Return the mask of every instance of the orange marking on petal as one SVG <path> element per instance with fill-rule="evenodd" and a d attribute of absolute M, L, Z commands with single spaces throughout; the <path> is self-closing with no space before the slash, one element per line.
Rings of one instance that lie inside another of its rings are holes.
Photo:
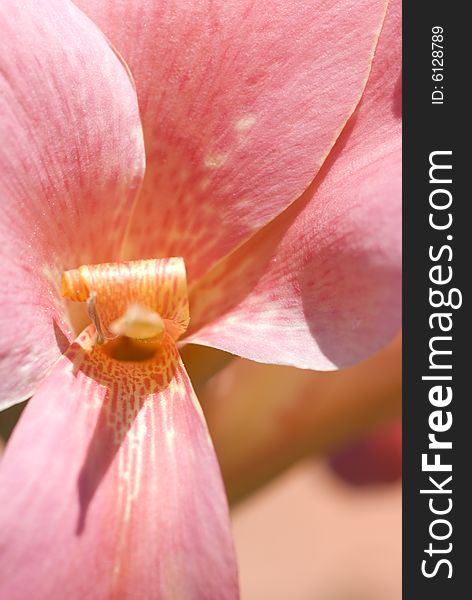
<path fill-rule="evenodd" d="M 61 287 L 61 293 L 63 297 L 76 301 L 85 302 L 89 295 L 89 291 L 79 269 L 72 269 L 74 270 L 65 271 L 62 276 Z"/>
<path fill-rule="evenodd" d="M 146 361 L 120 361 L 107 354 L 114 343 L 96 345 L 94 326 L 88 326 L 54 366 L 40 390 L 30 402 L 0 466 L 1 596 L 8 599 L 44 598 L 101 599 L 160 598 L 234 600 L 239 597 L 234 555 L 226 500 L 216 457 L 198 403 L 175 344 L 169 335 L 165 335 L 153 358 Z M 38 428 L 47 415 L 47 434 L 38 436 Z M 37 560 L 46 554 L 49 560 Z"/>
<path fill-rule="evenodd" d="M 140 339 L 153 339 L 162 337 L 162 332 L 156 324 L 160 317 L 168 334 L 176 341 L 186 330 L 190 320 L 185 265 L 182 258 L 174 257 L 162 259 L 155 259 L 86 265 L 64 272 L 62 277 L 61 294 L 71 300 L 82 302 L 93 299 L 93 313 L 100 323 L 101 332 L 105 339 L 113 339 L 119 333 Z M 134 306 L 140 306 L 138 311 L 130 308 Z"/>

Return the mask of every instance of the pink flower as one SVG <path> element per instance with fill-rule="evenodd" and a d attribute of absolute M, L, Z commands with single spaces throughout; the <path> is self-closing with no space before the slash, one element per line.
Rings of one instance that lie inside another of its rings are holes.
<path fill-rule="evenodd" d="M 225 495 L 212 445 L 197 401 L 176 349 L 176 340 L 215 346 L 254 360 L 317 369 L 331 369 L 356 362 L 382 346 L 397 330 L 399 319 L 400 246 L 399 239 L 400 137 L 398 100 L 399 62 L 399 8 L 392 5 L 370 70 L 386 8 L 384 0 L 333 0 L 309 2 L 194 1 L 187 3 L 86 0 L 77 3 L 94 22 L 67 0 L 3 0 L 0 7 L 0 235 L 2 252 L 0 401 L 4 407 L 32 396 L 0 464 L 0 577 L 2 594 L 10 600 L 40 599 L 179 598 L 221 599 L 238 597 L 238 584 Z M 65 296 L 88 301 L 94 325 L 74 329 L 73 303 L 60 297 L 61 277 Z M 153 345 L 120 338 L 98 345 L 95 328 L 107 339 L 125 333 L 131 338 L 152 337 Z"/>

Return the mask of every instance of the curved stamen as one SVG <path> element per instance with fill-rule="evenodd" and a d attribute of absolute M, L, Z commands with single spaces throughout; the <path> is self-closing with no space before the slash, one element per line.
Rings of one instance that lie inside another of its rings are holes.
<path fill-rule="evenodd" d="M 105 336 L 104 336 L 100 320 L 95 307 L 97 293 L 95 291 L 91 291 L 86 302 L 87 310 L 88 315 L 96 329 L 96 343 L 100 345 L 105 342 Z"/>

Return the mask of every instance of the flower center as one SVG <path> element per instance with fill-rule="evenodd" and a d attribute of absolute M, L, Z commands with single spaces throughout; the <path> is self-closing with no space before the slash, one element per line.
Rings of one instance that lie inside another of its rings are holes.
<path fill-rule="evenodd" d="M 69 300 L 87 303 L 88 314 L 96 330 L 96 340 L 98 344 L 106 344 L 109 351 L 122 360 L 142 360 L 149 358 L 148 353 L 168 335 L 175 341 L 186 331 L 189 321 L 189 311 L 185 267 L 183 258 L 167 258 L 87 265 L 66 271 L 62 274 L 61 294 Z M 147 350 L 144 344 L 150 344 Z"/>

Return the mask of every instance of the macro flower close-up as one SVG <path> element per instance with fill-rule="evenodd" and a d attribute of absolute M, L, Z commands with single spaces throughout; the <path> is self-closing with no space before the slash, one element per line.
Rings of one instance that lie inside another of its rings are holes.
<path fill-rule="evenodd" d="M 0 1 L 0 375 L 0 410 L 29 400 L 0 458 L 0 598 L 8 600 L 103 599 L 238 599 L 238 574 L 227 496 L 220 471 L 219 443 L 232 454 L 231 435 L 218 434 L 218 413 L 207 423 L 182 357 L 194 345 L 209 347 L 256 362 L 319 372 L 350 368 L 380 352 L 399 332 L 401 317 L 401 148 L 400 6 L 397 0 L 271 0 L 262 4 L 248 0 L 78 0 Z"/>

